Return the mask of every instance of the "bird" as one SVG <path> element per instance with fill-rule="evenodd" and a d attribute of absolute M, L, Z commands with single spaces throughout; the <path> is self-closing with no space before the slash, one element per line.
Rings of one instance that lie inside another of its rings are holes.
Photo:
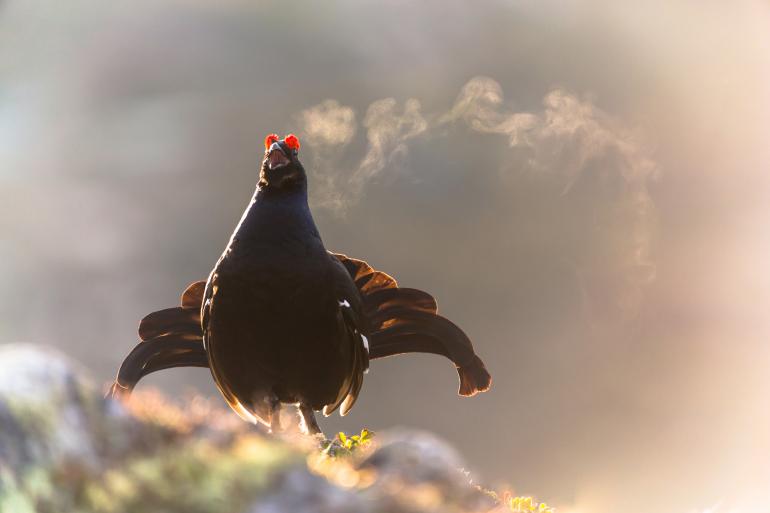
<path fill-rule="evenodd" d="M 139 343 L 125 358 L 107 396 L 125 399 L 145 375 L 174 367 L 208 367 L 216 385 L 229 406 L 246 421 L 267 426 L 273 432 L 281 431 L 280 412 L 283 405 L 297 406 L 302 433 L 323 435 L 314 414 L 320 411 L 327 417 L 337 410 L 344 416 L 351 410 L 359 395 L 371 360 L 407 353 L 429 353 L 447 357 L 457 368 L 460 396 L 471 396 L 490 389 L 491 377 L 467 335 L 455 324 L 439 314 L 435 298 L 423 291 L 400 286 L 393 277 L 370 266 L 367 262 L 325 249 L 308 204 L 308 176 L 299 158 L 300 143 L 297 136 L 269 134 L 265 139 L 265 151 L 254 195 L 207 280 L 194 282 L 183 291 L 180 305 L 151 313 L 139 322 Z"/>

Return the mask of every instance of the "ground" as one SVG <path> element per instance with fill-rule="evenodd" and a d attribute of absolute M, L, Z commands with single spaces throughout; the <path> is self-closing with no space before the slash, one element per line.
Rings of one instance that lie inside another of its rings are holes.
<path fill-rule="evenodd" d="M 0 346 L 0 511 L 19 513 L 137 513 L 152 512 L 185 513 L 314 513 L 545 512 L 551 509 L 532 499 L 491 491 L 476 483 L 463 469 L 463 459 L 452 447 L 429 433 L 412 431 L 373 432 L 366 430 L 351 436 L 340 434 L 325 440 L 293 434 L 276 437 L 197 396 L 174 403 L 155 391 L 136 393 L 129 402 L 103 400 L 103 391 L 89 379 L 87 371 L 54 351 L 33 345 L 10 344 Z"/>

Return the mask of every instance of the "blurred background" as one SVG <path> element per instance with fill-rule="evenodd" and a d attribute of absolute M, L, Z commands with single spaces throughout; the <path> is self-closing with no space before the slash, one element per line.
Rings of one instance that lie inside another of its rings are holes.
<path fill-rule="evenodd" d="M 323 421 L 325 431 L 408 426 L 432 430 L 460 448 L 484 484 L 510 483 L 517 492 L 536 495 L 566 513 L 765 512 L 770 498 L 770 265 L 770 7 L 765 1 L 492 1 L 292 2 L 139 0 L 127 2 L 4 0 L 0 10 L 0 342 L 27 341 L 60 347 L 107 383 L 136 341 L 137 320 L 152 310 L 174 305 L 187 283 L 207 277 L 253 192 L 265 134 L 297 132 L 303 144 L 300 156 L 310 172 L 311 204 L 328 248 L 364 259 L 408 285 L 433 292 L 443 313 L 467 330 L 496 380 L 490 392 L 469 400 L 456 397 L 456 373 L 444 359 L 420 355 L 375 362 L 352 414 Z M 142 383 L 180 396 L 189 390 L 217 394 L 206 369 L 161 372 Z"/>

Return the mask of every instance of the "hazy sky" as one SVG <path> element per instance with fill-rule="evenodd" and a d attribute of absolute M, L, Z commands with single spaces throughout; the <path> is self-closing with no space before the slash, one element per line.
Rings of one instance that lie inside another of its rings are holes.
<path fill-rule="evenodd" d="M 493 1 L 292 2 L 144 0 L 128 2 L 5 0 L 0 8 L 0 343 L 21 340 L 56 345 L 88 365 L 98 379 L 108 381 L 136 340 L 136 323 L 146 312 L 175 304 L 186 283 L 207 277 L 253 191 L 265 134 L 296 132 L 303 142 L 301 157 L 310 173 L 311 201 L 327 247 L 366 259 L 408 285 L 434 293 L 443 313 L 466 329 L 496 380 L 491 392 L 470 400 L 456 397 L 456 373 L 445 360 L 424 355 L 374 362 L 357 406 L 347 418 L 325 420 L 325 431 L 404 425 L 434 430 L 460 448 L 483 483 L 505 483 L 561 507 L 560 513 L 638 513 L 765 512 L 770 498 L 770 324 L 767 311 L 770 297 L 770 5 L 761 1 Z M 146 381 L 174 393 L 191 386 L 215 394 L 207 370 L 169 371 Z"/>

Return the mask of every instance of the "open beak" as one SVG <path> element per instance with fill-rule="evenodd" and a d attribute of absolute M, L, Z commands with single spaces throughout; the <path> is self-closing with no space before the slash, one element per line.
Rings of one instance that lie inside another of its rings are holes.
<path fill-rule="evenodd" d="M 284 152 L 281 146 L 276 142 L 271 145 L 268 151 L 267 158 L 268 168 L 271 170 L 277 169 L 286 166 L 290 164 L 290 160 Z"/>

